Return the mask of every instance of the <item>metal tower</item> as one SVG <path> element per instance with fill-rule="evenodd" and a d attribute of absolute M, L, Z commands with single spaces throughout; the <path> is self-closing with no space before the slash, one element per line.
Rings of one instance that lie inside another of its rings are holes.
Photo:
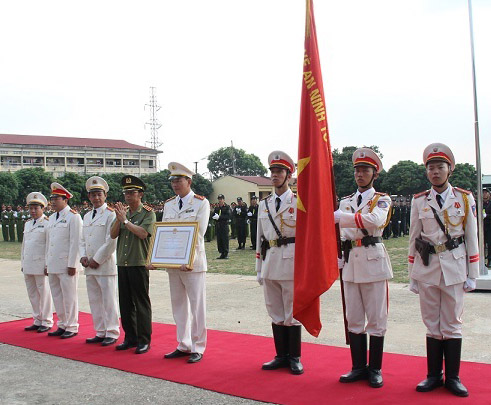
<path fill-rule="evenodd" d="M 150 117 L 149 121 L 145 123 L 145 128 L 148 124 L 150 127 L 150 132 L 151 136 L 149 141 L 146 142 L 152 149 L 157 150 L 163 143 L 159 141 L 158 133 L 159 127 L 160 129 L 162 125 L 156 116 L 156 113 L 162 108 L 157 103 L 155 87 L 150 87 L 150 102 L 144 106 L 146 110 L 147 106 L 150 112 Z"/>

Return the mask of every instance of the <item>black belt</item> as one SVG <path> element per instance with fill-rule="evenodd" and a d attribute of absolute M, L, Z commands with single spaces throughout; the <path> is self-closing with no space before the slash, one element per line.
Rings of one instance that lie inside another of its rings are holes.
<path fill-rule="evenodd" d="M 464 243 L 464 237 L 462 236 L 457 238 L 453 238 L 446 242 L 438 245 L 430 245 L 429 249 L 429 253 L 431 254 L 435 254 L 440 253 L 447 250 L 452 250 L 456 248 L 461 244 Z"/>
<path fill-rule="evenodd" d="M 282 237 L 284 238 L 279 238 L 275 240 L 273 240 L 265 241 L 266 249 L 268 249 L 272 247 L 281 247 L 282 245 L 286 245 L 291 243 L 295 243 L 295 237 L 287 237 L 289 238 Z"/>

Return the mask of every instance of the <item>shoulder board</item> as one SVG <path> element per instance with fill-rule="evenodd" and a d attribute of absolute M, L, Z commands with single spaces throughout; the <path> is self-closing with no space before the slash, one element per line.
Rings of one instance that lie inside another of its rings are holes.
<path fill-rule="evenodd" d="M 203 196 L 195 194 L 194 197 L 195 198 L 200 199 L 198 200 L 203 200 L 206 198 Z"/>
<path fill-rule="evenodd" d="M 70 209 L 70 212 L 74 214 L 79 214 L 76 210 L 72 209 Z"/>
<path fill-rule="evenodd" d="M 464 189 L 462 189 L 458 187 L 454 187 L 454 190 L 456 190 L 460 192 L 468 195 L 472 194 L 472 192 Z"/>
<path fill-rule="evenodd" d="M 107 207 L 106 209 L 112 212 L 114 212 L 114 209 L 108 206 Z"/>
<path fill-rule="evenodd" d="M 385 196 L 389 196 L 388 195 L 387 193 L 379 192 L 378 193 L 376 190 L 375 195 Z"/>
<path fill-rule="evenodd" d="M 151 207 L 147 205 L 143 205 L 143 208 L 147 211 L 149 212 L 153 210 L 152 207 Z"/>
<path fill-rule="evenodd" d="M 273 195 L 271 194 L 269 194 L 269 195 L 265 197 L 262 199 L 260 200 L 262 201 L 267 199 Z"/>
<path fill-rule="evenodd" d="M 34 219 L 31 218 L 26 221 L 27 222 L 32 221 Z"/>
<path fill-rule="evenodd" d="M 414 195 L 413 198 L 418 198 L 424 196 L 428 196 L 428 195 L 430 192 L 430 190 L 426 190 L 426 191 L 421 192 Z"/>
<path fill-rule="evenodd" d="M 166 200 L 164 203 L 166 203 L 178 197 L 176 195 Z"/>
<path fill-rule="evenodd" d="M 49 220 L 49 217 L 45 215 L 44 218 L 44 219 Z"/>
<path fill-rule="evenodd" d="M 353 197 L 355 194 L 355 193 L 350 194 L 352 195 L 345 196 L 341 198 L 341 200 Z"/>
<path fill-rule="evenodd" d="M 297 198 L 297 193 L 292 193 L 293 195 L 293 197 Z"/>

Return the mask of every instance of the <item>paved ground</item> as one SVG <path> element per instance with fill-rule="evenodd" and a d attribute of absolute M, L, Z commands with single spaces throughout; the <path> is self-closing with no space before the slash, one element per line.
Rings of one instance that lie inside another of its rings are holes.
<path fill-rule="evenodd" d="M 0 404 L 54 404 L 87 403 L 94 404 L 117 403 L 130 404 L 139 403 L 185 404 L 189 403 L 210 404 L 252 404 L 257 402 L 220 394 L 196 388 L 42 354 L 0 343 Z M 256 282 L 254 277 L 233 275 L 207 274 L 208 328 L 213 329 L 270 336 L 270 322 L 263 303 L 262 289 Z M 390 310 L 388 332 L 386 338 L 386 351 L 416 355 L 425 355 L 425 329 L 420 318 L 418 297 L 408 291 L 406 284 L 390 284 Z M 467 294 L 464 318 L 464 333 L 463 360 L 491 363 L 491 350 L 489 350 L 491 293 L 478 293 Z M 19 261 L 0 259 L 0 322 L 29 317 L 31 313 Z M 344 346 L 344 339 L 339 284 L 335 283 L 322 299 L 322 316 L 324 327 L 318 340 L 304 333 L 304 341 L 339 346 Z M 166 272 L 154 271 L 151 275 L 151 296 L 154 320 L 158 322 L 173 323 L 167 277 Z M 90 312 L 85 287 L 85 278 L 81 275 L 79 286 L 80 311 Z M 346 370 L 350 368 L 350 359 L 346 358 Z M 59 381 L 68 381 L 60 386 Z"/>

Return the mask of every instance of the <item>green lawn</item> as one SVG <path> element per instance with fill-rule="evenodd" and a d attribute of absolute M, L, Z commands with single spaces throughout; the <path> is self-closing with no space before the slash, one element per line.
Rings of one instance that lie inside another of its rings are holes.
<path fill-rule="evenodd" d="M 229 260 L 216 260 L 219 255 L 216 246 L 216 241 L 209 242 L 205 242 L 205 246 L 208 263 L 208 270 L 213 273 L 232 274 L 255 275 L 255 251 L 249 249 L 250 243 L 250 239 L 248 239 L 245 250 L 235 250 L 238 246 L 236 238 L 230 241 Z M 407 252 L 408 236 L 400 238 L 387 240 L 385 243 L 391 259 L 394 275 L 394 282 L 408 283 L 407 270 Z M 21 243 L 3 242 L 0 242 L 0 258 L 16 260 L 20 260 L 20 255 Z"/>

